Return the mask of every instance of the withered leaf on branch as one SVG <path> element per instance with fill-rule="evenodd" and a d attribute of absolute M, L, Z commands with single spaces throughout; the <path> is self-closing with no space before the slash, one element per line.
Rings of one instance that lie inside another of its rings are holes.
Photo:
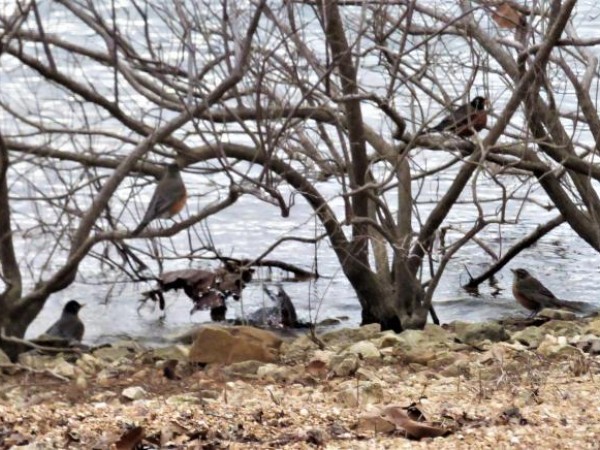
<path fill-rule="evenodd" d="M 144 295 L 153 298 L 160 298 L 163 292 L 171 290 L 183 289 L 185 293 L 194 303 L 193 311 L 225 306 L 223 301 L 231 295 L 237 300 L 245 286 L 252 279 L 253 269 L 240 267 L 233 264 L 228 264 L 214 271 L 198 269 L 188 269 L 172 271 L 162 273 L 158 279 L 159 288 Z"/>
<path fill-rule="evenodd" d="M 496 9 L 492 15 L 492 18 L 500 28 L 515 29 L 520 26 L 523 26 L 525 22 L 525 16 L 514 7 L 508 2 L 504 2 Z"/>

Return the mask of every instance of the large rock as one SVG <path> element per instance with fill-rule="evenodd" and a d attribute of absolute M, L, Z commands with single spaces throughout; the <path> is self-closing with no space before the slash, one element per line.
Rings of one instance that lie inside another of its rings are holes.
<path fill-rule="evenodd" d="M 282 343 L 281 339 L 272 333 L 267 331 L 245 326 L 232 327 L 204 326 L 198 332 L 189 353 L 189 361 L 199 363 L 212 364 L 210 363 L 227 364 L 250 360 L 266 362 L 274 362 L 277 358 L 277 352 Z"/>
<path fill-rule="evenodd" d="M 485 341 L 496 342 L 507 341 L 510 337 L 502 325 L 495 322 L 471 323 L 460 322 L 458 321 L 453 323 L 458 340 L 465 344 L 475 346 Z"/>
<path fill-rule="evenodd" d="M 511 337 L 511 341 L 520 343 L 534 349 L 538 347 L 543 340 L 546 334 L 546 331 L 540 327 L 535 326 L 531 326 L 521 330 L 513 333 Z"/>
<path fill-rule="evenodd" d="M 375 337 L 381 332 L 381 328 L 379 324 L 370 324 L 355 328 L 343 328 L 326 333 L 320 336 L 320 338 L 327 346 L 339 346 L 344 347 L 356 342 L 371 339 Z"/>
<path fill-rule="evenodd" d="M 357 355 L 353 353 L 348 353 L 346 354 L 339 354 L 332 357 L 330 362 L 331 366 L 331 371 L 334 376 L 343 377 L 347 377 L 352 375 L 356 372 L 359 367 L 359 359 Z"/>
<path fill-rule="evenodd" d="M 583 352 L 577 348 L 567 344 L 566 339 L 562 336 L 557 338 L 548 334 L 545 339 L 540 344 L 537 350 L 539 354 L 548 358 L 569 360 L 581 358 L 583 356 Z"/>
<path fill-rule="evenodd" d="M 373 342 L 367 341 L 360 341 L 353 344 L 344 350 L 343 353 L 351 353 L 356 355 L 363 359 L 381 359 L 381 354 L 377 347 Z"/>
<path fill-rule="evenodd" d="M 583 335 L 584 334 L 592 334 L 600 337 L 600 318 L 597 318 L 597 319 L 590 321 L 584 329 Z"/>
<path fill-rule="evenodd" d="M 576 322 L 559 320 L 552 320 L 547 322 L 540 326 L 540 328 L 545 334 L 549 334 L 555 336 L 563 336 L 570 337 L 583 334 L 580 326 Z"/>
<path fill-rule="evenodd" d="M 319 350 L 319 345 L 307 335 L 303 335 L 289 342 L 284 342 L 281 346 L 280 351 L 282 360 L 288 362 L 301 362 L 310 360 L 314 353 Z"/>

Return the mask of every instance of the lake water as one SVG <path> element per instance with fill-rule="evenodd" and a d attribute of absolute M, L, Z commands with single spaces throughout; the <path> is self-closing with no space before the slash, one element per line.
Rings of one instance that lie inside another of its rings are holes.
<path fill-rule="evenodd" d="M 490 263 L 490 258 L 476 244 L 465 246 L 448 265 L 433 301 L 442 322 L 457 320 L 475 321 L 525 313 L 514 301 L 510 289 L 512 278 L 509 268 L 526 267 L 559 297 L 588 302 L 600 306 L 595 284 L 600 266 L 600 257 L 565 224 L 543 238 L 536 246 L 522 252 L 498 277 L 499 294 L 487 285 L 481 286 L 479 297 L 469 296 L 460 286 L 468 280 L 467 268 L 473 275 L 482 272 Z M 166 315 L 148 305 L 138 309 L 140 293 L 154 287 L 151 283 L 132 284 L 99 266 L 95 260 L 88 258 L 82 263 L 77 282 L 67 289 L 52 296 L 28 331 L 30 337 L 38 335 L 54 322 L 67 301 L 74 298 L 87 305 L 80 314 L 86 324 L 85 342 L 94 343 L 125 337 L 132 337 L 150 343 L 162 341 L 166 336 L 209 320 L 208 311 L 190 315 L 191 301 L 182 293 L 168 292 Z M 258 256 L 276 239 L 290 235 L 310 237 L 321 233 L 321 226 L 315 223 L 312 211 L 299 195 L 288 219 L 282 218 L 274 207 L 265 205 L 253 197 L 246 196 L 232 207 L 197 227 L 198 236 L 191 240 L 196 245 L 205 237 L 207 228 L 214 245 L 225 255 L 240 258 Z M 341 271 L 327 240 L 315 245 L 287 242 L 269 256 L 311 270 L 316 259 L 321 279 L 308 283 L 281 282 L 295 303 L 300 319 L 314 321 L 335 317 L 347 317 L 346 324 L 357 325 L 360 319 L 360 308 L 355 295 Z M 479 237 L 500 254 L 539 224 L 554 217 L 557 213 L 528 203 L 516 225 L 488 227 Z M 271 285 L 284 275 L 276 272 L 270 275 L 260 268 L 255 279 L 244 292 L 241 302 L 229 301 L 228 318 L 240 317 L 259 307 L 271 305 L 262 290 L 262 282 Z M 203 177 L 186 169 L 184 176 L 191 198 L 181 217 L 186 217 L 217 197 L 212 187 L 223 179 Z M 445 190 L 455 173 L 453 168 L 435 179 L 428 180 L 420 198 L 419 212 L 424 218 L 433 206 L 426 201 L 437 199 Z M 466 231 L 473 223 L 474 208 L 469 201 L 471 194 L 468 187 L 448 220 Z M 596 2 L 578 2 L 578 31 L 586 36 L 595 36 Z M 414 167 L 434 167 L 449 156 L 441 152 L 421 151 L 414 154 Z M 501 111 L 506 92 L 502 82 L 488 79 L 486 84 L 496 112 Z M 365 121 L 388 137 L 391 129 L 374 109 L 365 104 Z M 319 187 L 338 214 L 342 214 L 342 203 L 334 183 L 320 183 Z M 18 247 L 23 255 L 42 254 L 49 242 L 45 240 L 25 240 Z M 483 175 L 478 182 L 479 200 L 495 198 L 498 194 L 497 186 Z M 7 63 L 2 86 L 11 86 L 17 92 L 28 81 L 7 70 L 16 68 Z M 165 270 L 212 267 L 209 262 L 188 262 L 165 260 Z M 152 186 L 147 186 L 138 199 L 130 223 L 134 223 L 142 212 L 152 193 Z M 165 240 L 164 254 L 168 256 L 171 245 L 178 249 L 189 249 L 188 236 L 182 233 L 171 241 Z M 505 185 L 524 195 L 530 186 L 515 177 L 503 176 Z M 535 184 L 530 196 L 543 204 L 548 203 L 545 194 Z M 566 110 L 575 109 L 572 96 L 566 93 L 561 106 Z M 151 248 L 149 241 L 137 240 L 132 244 L 149 252 Z M 496 203 L 483 204 L 489 217 L 495 217 Z M 521 204 L 514 202 L 508 212 L 509 217 L 516 217 Z M 25 206 L 12 218 L 26 220 L 29 212 Z M 84 32 L 73 23 L 61 23 L 72 33 Z M 45 87 L 46 105 L 51 108 L 49 88 Z M 384 176 L 386 167 L 375 167 L 376 175 Z M 371 77 L 367 81 L 377 90 L 377 77 Z M 461 52 L 461 44 L 454 42 L 450 49 Z M 590 47 L 591 52 L 600 55 L 599 47 Z M 62 105 L 57 101 L 54 107 L 59 111 Z"/>

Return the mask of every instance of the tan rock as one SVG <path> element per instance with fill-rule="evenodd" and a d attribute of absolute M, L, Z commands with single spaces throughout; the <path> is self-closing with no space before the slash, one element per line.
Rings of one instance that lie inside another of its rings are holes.
<path fill-rule="evenodd" d="M 277 351 L 282 341 L 272 333 L 250 327 L 230 327 L 204 326 L 198 332 L 189 353 L 189 361 L 208 364 L 214 363 L 223 364 L 230 364 L 243 361 L 252 360 L 267 362 L 274 362 L 277 358 Z"/>
<path fill-rule="evenodd" d="M 563 320 L 567 321 L 572 320 L 576 320 L 577 316 L 574 312 L 565 310 L 545 308 L 539 312 L 537 316 L 541 318 L 546 318 L 554 320 Z"/>

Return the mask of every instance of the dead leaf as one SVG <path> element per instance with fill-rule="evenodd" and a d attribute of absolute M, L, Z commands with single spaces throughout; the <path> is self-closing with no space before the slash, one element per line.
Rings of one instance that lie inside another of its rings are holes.
<path fill-rule="evenodd" d="M 497 24 L 500 28 L 515 29 L 520 26 L 524 25 L 524 15 L 516 9 L 508 2 L 504 2 L 496 9 L 492 15 L 492 18 Z"/>
<path fill-rule="evenodd" d="M 116 450 L 134 450 L 137 445 L 141 442 L 144 437 L 144 431 L 142 426 L 136 426 L 124 432 L 120 438 L 116 443 L 115 441 Z"/>

